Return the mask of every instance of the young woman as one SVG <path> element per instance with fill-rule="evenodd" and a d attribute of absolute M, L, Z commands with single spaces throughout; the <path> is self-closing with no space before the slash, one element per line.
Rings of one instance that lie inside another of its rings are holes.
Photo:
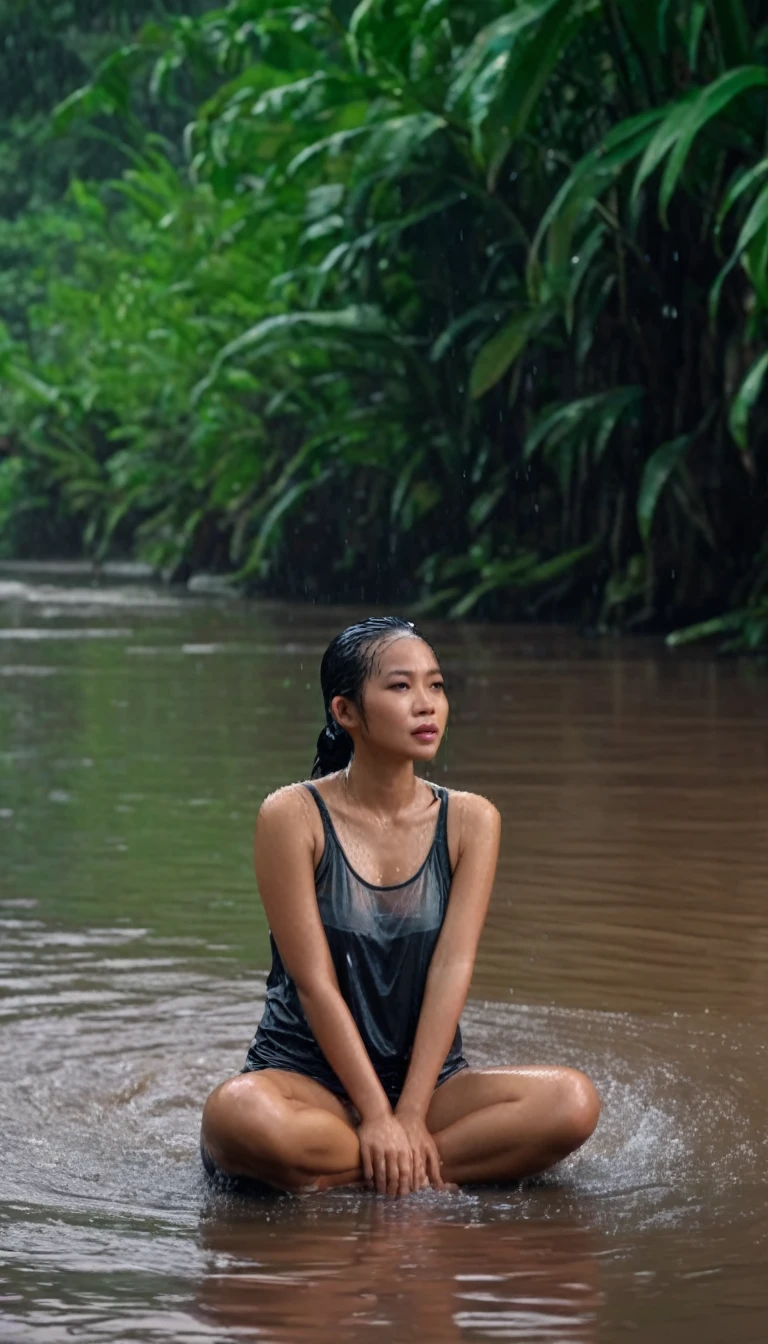
<path fill-rule="evenodd" d="M 449 707 L 436 654 L 412 624 L 393 618 L 373 618 L 347 628 L 330 643 L 320 666 L 326 717 L 310 782 L 283 787 L 264 801 L 256 822 L 255 865 L 259 891 L 269 921 L 273 961 L 263 1015 L 242 1073 L 215 1088 L 204 1107 L 201 1141 L 204 1164 L 210 1172 L 253 1178 L 284 1190 L 304 1191 L 362 1182 L 389 1196 L 468 1182 L 508 1181 L 545 1169 L 579 1147 L 595 1129 L 600 1105 L 592 1082 L 574 1069 L 547 1066 L 471 1068 L 464 1057 L 459 1025 L 495 876 L 500 830 L 498 810 L 483 797 L 433 786 L 414 774 L 414 764 L 433 760 L 445 730 Z"/>

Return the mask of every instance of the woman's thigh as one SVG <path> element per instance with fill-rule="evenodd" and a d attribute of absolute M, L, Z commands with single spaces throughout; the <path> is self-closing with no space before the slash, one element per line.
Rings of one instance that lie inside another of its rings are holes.
<path fill-rule="evenodd" d="M 593 1085 L 583 1074 L 569 1068 L 525 1066 L 462 1071 L 435 1091 L 427 1115 L 427 1126 L 435 1136 L 445 1180 L 459 1183 L 515 1180 L 547 1169 L 580 1147 L 593 1132 L 599 1115 L 599 1101 Z"/>
<path fill-rule="evenodd" d="M 317 1174 L 345 1171 L 358 1166 L 359 1150 L 354 1114 L 343 1100 L 312 1079 L 288 1071 L 268 1069 L 235 1075 L 220 1085 L 210 1095 L 202 1112 L 201 1143 L 216 1167 L 225 1174 L 253 1176 L 282 1186 L 305 1183 Z"/>
<path fill-rule="evenodd" d="M 500 1103 L 523 1102 L 547 1109 L 567 1103 L 592 1109 L 599 1104 L 594 1088 L 584 1075 L 570 1068 L 553 1066 L 500 1066 L 480 1069 L 469 1068 L 455 1075 L 435 1090 L 426 1116 L 428 1129 L 435 1134 L 474 1112 Z"/>
<path fill-rule="evenodd" d="M 289 1070 L 268 1068 L 240 1073 L 222 1083 L 210 1096 L 214 1097 L 223 1090 L 243 1090 L 246 1096 L 255 1087 L 260 1087 L 265 1084 L 286 1100 L 298 1106 L 316 1107 L 328 1111 L 346 1122 L 353 1123 L 349 1118 L 351 1113 L 349 1105 L 324 1085 L 309 1077 Z"/>

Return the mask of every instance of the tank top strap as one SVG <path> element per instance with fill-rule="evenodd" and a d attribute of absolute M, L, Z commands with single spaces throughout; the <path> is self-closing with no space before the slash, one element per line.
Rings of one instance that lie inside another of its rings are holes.
<path fill-rule="evenodd" d="M 324 832 L 324 847 L 323 854 L 315 871 L 315 879 L 316 885 L 324 879 L 328 871 L 330 865 L 337 865 L 340 857 L 343 863 L 344 856 L 328 809 L 319 791 L 309 782 L 301 785 L 311 794 L 318 808 Z"/>
<path fill-rule="evenodd" d="M 311 795 L 314 799 L 318 808 L 320 814 L 327 844 L 329 838 L 334 842 L 336 839 L 335 830 L 327 807 L 319 791 L 310 783 L 305 783 L 303 786 Z"/>
<path fill-rule="evenodd" d="M 448 845 L 447 826 L 447 816 L 449 797 L 449 791 L 443 787 L 430 782 L 430 786 L 440 800 L 441 804 L 433 850 L 445 881 L 449 888 L 452 880 L 452 872 Z"/>

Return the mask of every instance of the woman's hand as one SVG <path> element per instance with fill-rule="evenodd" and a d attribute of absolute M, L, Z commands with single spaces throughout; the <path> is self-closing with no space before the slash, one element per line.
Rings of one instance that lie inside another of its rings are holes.
<path fill-rule="evenodd" d="M 391 1112 L 369 1119 L 363 1119 L 358 1130 L 363 1176 L 366 1181 L 373 1184 L 377 1193 L 398 1196 L 410 1194 L 413 1188 L 413 1162 L 410 1142 L 400 1121 Z"/>
<path fill-rule="evenodd" d="M 437 1146 L 422 1117 L 414 1112 L 398 1113 L 395 1117 L 399 1122 L 410 1146 L 412 1167 L 411 1184 L 413 1190 L 419 1190 L 431 1187 L 437 1189 L 447 1188 L 441 1172 L 441 1164 Z"/>

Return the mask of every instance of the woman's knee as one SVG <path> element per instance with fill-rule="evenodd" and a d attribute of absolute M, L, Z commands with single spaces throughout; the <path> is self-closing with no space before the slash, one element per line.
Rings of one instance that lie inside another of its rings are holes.
<path fill-rule="evenodd" d="M 259 1160 L 277 1168 L 290 1160 L 284 1101 L 268 1081 L 258 1076 L 243 1074 L 226 1080 L 209 1095 L 203 1110 L 201 1133 L 202 1142 L 215 1164 L 225 1171 L 242 1170 L 245 1163 L 249 1169 Z"/>
<path fill-rule="evenodd" d="M 593 1133 L 597 1125 L 600 1113 L 600 1098 L 595 1087 L 586 1075 L 575 1069 L 565 1068 L 558 1071 L 557 1082 L 556 1124 L 559 1140 L 566 1154 L 580 1147 Z"/>

